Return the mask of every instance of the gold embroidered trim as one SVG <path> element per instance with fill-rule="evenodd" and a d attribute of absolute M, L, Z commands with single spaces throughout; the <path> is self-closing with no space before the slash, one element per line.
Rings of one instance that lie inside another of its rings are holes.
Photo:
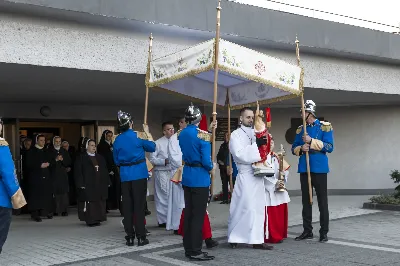
<path fill-rule="evenodd" d="M 298 127 L 296 131 L 296 134 L 299 134 L 302 130 L 303 126 L 302 125 Z"/>
<path fill-rule="evenodd" d="M 197 137 L 200 139 L 205 140 L 203 141 L 211 142 L 211 134 L 206 131 L 205 131 L 198 129 L 197 128 L 198 132 Z"/>
<path fill-rule="evenodd" d="M 297 147 L 293 149 L 295 150 L 293 150 L 296 155 L 299 156 L 300 154 L 301 146 L 297 146 Z"/>
<path fill-rule="evenodd" d="M 137 137 L 144 140 L 148 140 L 148 137 L 146 133 L 145 132 L 135 131 L 137 133 Z"/>
<path fill-rule="evenodd" d="M 324 145 L 324 143 L 320 140 L 316 139 L 312 139 L 312 140 L 310 148 L 317 151 L 323 150 L 322 149 Z"/>
<path fill-rule="evenodd" d="M 15 209 L 19 209 L 26 205 L 27 203 L 22 191 L 19 187 L 15 194 L 11 197 L 11 202 L 14 210 Z"/>
<path fill-rule="evenodd" d="M 6 140 L 2 139 L 0 141 L 0 146 L 9 146 L 8 142 Z"/>
<path fill-rule="evenodd" d="M 321 122 L 321 130 L 325 132 L 329 132 L 333 130 L 333 128 L 330 122 L 322 121 Z"/>

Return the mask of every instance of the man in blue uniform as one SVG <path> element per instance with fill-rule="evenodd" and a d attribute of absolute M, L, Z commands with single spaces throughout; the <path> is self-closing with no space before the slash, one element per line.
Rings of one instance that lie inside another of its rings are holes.
<path fill-rule="evenodd" d="M 15 175 L 15 168 L 14 164 L 8 144 L 3 138 L 0 138 L 0 253 L 2 252 L 2 248 L 7 238 L 11 220 L 12 208 L 18 209 L 23 207 L 26 203 L 25 199 L 20 188 L 18 181 Z M 2 122 L 0 118 L 0 135 L 2 131 Z"/>
<path fill-rule="evenodd" d="M 307 100 L 305 104 L 305 109 L 307 128 L 307 136 L 304 135 L 303 125 L 297 129 L 294 143 L 292 145 L 292 154 L 299 156 L 298 173 L 300 173 L 300 178 L 302 194 L 302 201 L 303 209 L 302 211 L 304 232 L 294 239 L 298 241 L 313 238 L 312 215 L 312 207 L 309 201 L 309 192 L 306 159 L 306 152 L 309 153 L 310 162 L 311 182 L 316 192 L 320 214 L 320 242 L 328 242 L 327 234 L 329 230 L 329 216 L 327 192 L 327 174 L 329 171 L 329 167 L 327 153 L 331 153 L 334 149 L 333 130 L 331 123 L 323 121 L 319 121 L 316 117 L 316 104 L 311 100 Z"/>
<path fill-rule="evenodd" d="M 122 199 L 125 231 L 127 235 L 125 238 L 129 247 L 134 245 L 135 232 L 138 240 L 138 246 L 143 246 L 149 244 L 149 240 L 146 237 L 146 233 L 144 221 L 145 219 L 145 208 L 147 189 L 147 180 L 149 176 L 146 161 L 145 152 L 154 152 L 156 147 L 147 125 L 143 125 L 144 133 L 145 137 L 140 138 L 137 133 L 132 130 L 133 125 L 131 116 L 127 113 L 119 111 L 118 116 L 119 129 L 121 133 L 115 140 L 113 148 L 113 156 L 116 165 L 120 167 L 120 174 L 122 190 Z M 136 219 L 133 221 L 133 216 Z M 133 228 L 133 223 L 135 228 Z"/>
<path fill-rule="evenodd" d="M 210 178 L 210 174 L 215 168 L 211 158 L 211 136 L 209 132 L 200 130 L 198 126 L 201 120 L 202 116 L 200 109 L 192 104 L 185 110 L 185 120 L 188 126 L 179 132 L 178 138 L 182 153 L 182 158 L 184 165 L 182 179 L 182 184 L 184 191 L 185 204 L 184 215 L 184 236 L 183 241 L 185 252 L 185 256 L 193 260 L 201 261 L 214 259 L 214 256 L 209 256 L 206 252 L 202 252 L 202 230 L 204 219 L 206 212 L 209 194 Z"/>

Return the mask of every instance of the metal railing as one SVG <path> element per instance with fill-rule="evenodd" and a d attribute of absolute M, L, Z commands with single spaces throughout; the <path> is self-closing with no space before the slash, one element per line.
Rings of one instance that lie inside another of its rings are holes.
<path fill-rule="evenodd" d="M 291 4 L 285 3 L 279 1 L 271 0 L 259 0 L 255 1 L 249 0 L 227 0 L 233 2 L 255 6 L 263 8 L 295 14 L 319 19 L 351 25 L 356 26 L 367 28 L 380 31 L 388 32 L 396 34 L 400 34 L 400 20 L 398 26 L 391 25 L 383 23 L 354 17 L 335 13 Z"/>

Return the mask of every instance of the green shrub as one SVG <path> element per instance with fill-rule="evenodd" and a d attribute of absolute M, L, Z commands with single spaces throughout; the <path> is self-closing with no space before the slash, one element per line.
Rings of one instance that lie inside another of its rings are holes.
<path fill-rule="evenodd" d="M 395 185 L 396 184 L 400 184 L 400 172 L 397 170 L 393 170 L 390 175 L 392 180 L 394 180 Z M 396 191 L 394 196 L 397 198 L 400 198 L 400 185 L 397 185 L 395 189 L 395 191 Z"/>
<path fill-rule="evenodd" d="M 385 204 L 389 204 L 400 205 L 400 198 L 395 197 L 395 192 L 394 194 L 390 194 L 374 196 L 370 198 L 370 200 L 372 203 Z"/>

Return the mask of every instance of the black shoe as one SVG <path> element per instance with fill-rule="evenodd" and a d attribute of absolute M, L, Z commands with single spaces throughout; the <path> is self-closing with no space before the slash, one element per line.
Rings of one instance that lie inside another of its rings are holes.
<path fill-rule="evenodd" d="M 145 216 L 151 215 L 151 211 L 147 210 L 145 210 Z"/>
<path fill-rule="evenodd" d="M 52 214 L 48 214 L 50 215 L 47 215 L 48 220 L 49 219 L 53 219 L 53 215 Z"/>
<path fill-rule="evenodd" d="M 162 223 L 164 224 L 158 224 L 158 227 L 162 228 L 166 228 L 166 223 Z"/>
<path fill-rule="evenodd" d="M 32 220 L 36 222 L 42 222 L 42 219 L 39 217 L 31 217 Z"/>
<path fill-rule="evenodd" d="M 65 217 L 69 215 L 68 214 L 67 212 L 63 212 L 61 215 Z"/>
<path fill-rule="evenodd" d="M 230 243 L 230 245 L 232 249 L 236 249 L 238 245 L 237 243 Z"/>
<path fill-rule="evenodd" d="M 57 216 L 58 216 L 58 213 L 55 213 L 52 215 Z"/>
<path fill-rule="evenodd" d="M 217 241 L 212 239 L 213 238 L 209 238 L 205 240 L 206 246 L 209 249 L 213 248 L 218 246 L 220 244 Z"/>
<path fill-rule="evenodd" d="M 208 255 L 208 253 L 204 252 L 198 255 L 190 255 L 186 256 L 191 260 L 198 261 L 207 261 L 212 260 L 216 257 Z"/>
<path fill-rule="evenodd" d="M 96 227 L 101 225 L 99 222 L 98 223 L 86 224 L 90 227 Z"/>
<path fill-rule="evenodd" d="M 295 238 L 295 241 L 299 241 L 308 239 L 312 239 L 313 237 L 313 233 L 311 232 L 303 232 L 301 235 Z"/>
<path fill-rule="evenodd" d="M 145 230 L 146 236 L 152 235 L 151 234 L 146 227 Z"/>
<path fill-rule="evenodd" d="M 328 242 L 328 239 L 327 234 L 322 234 L 321 236 L 320 234 L 319 242 Z"/>
<path fill-rule="evenodd" d="M 228 200 L 224 200 L 219 204 L 228 204 Z"/>
<path fill-rule="evenodd" d="M 134 246 L 134 237 L 126 236 L 125 235 L 126 245 L 129 246 Z"/>
<path fill-rule="evenodd" d="M 149 244 L 149 240 L 147 238 L 143 237 L 144 238 L 139 238 L 138 241 L 138 246 L 143 246 Z"/>
<path fill-rule="evenodd" d="M 269 250 L 273 250 L 273 246 L 272 246 L 265 244 L 253 244 L 253 249 Z"/>
<path fill-rule="evenodd" d="M 179 235 L 178 230 L 174 230 L 173 234 L 174 232 L 174 235 Z"/>

